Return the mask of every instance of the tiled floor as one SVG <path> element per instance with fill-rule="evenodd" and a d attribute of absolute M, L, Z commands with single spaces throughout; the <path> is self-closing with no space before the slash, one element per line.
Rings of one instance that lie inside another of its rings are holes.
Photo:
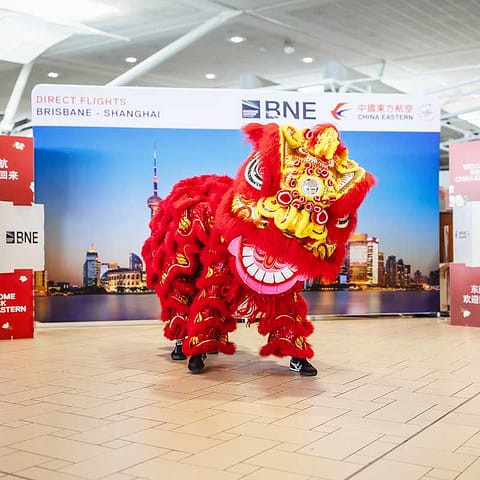
<path fill-rule="evenodd" d="M 35 339 L 0 341 L 0 479 L 65 480 L 94 479 L 123 480 L 163 480 L 193 478 L 213 480 L 434 480 L 479 480 L 480 472 L 480 329 L 450 326 L 447 319 L 390 317 L 384 318 L 323 320 L 315 322 L 316 331 L 311 338 L 317 354 L 312 362 L 320 371 L 316 378 L 301 377 L 287 370 L 288 359 L 261 358 L 256 354 L 263 340 L 255 330 L 240 323 L 232 338 L 238 344 L 238 353 L 233 356 L 218 355 L 207 358 L 207 370 L 201 375 L 189 374 L 185 362 L 170 361 L 171 343 L 162 338 L 161 323 L 153 323 L 37 329 Z"/>

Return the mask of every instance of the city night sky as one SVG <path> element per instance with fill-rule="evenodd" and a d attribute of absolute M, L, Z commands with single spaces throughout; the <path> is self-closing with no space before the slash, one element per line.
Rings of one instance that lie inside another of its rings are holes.
<path fill-rule="evenodd" d="M 155 148 L 157 153 L 158 195 L 164 198 L 176 181 L 182 178 L 208 173 L 234 175 L 251 149 L 239 130 L 161 129 L 91 127 L 34 127 L 35 159 L 35 202 L 45 205 L 46 265 L 49 280 L 81 285 L 86 251 L 93 245 L 101 262 L 116 262 L 121 266 L 128 266 L 129 252 L 140 254 L 142 245 L 149 232 L 148 225 L 150 214 L 146 201 L 152 193 L 153 157 Z M 438 268 L 438 199 L 439 165 L 438 156 L 439 134 L 435 133 L 343 132 L 341 137 L 350 150 L 350 157 L 371 172 L 377 179 L 378 185 L 370 192 L 360 210 L 357 231 L 379 238 L 379 248 L 386 256 L 394 255 L 425 275 Z"/>

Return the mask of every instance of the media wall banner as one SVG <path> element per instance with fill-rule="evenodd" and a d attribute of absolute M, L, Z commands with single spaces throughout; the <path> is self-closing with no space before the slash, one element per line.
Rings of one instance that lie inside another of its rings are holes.
<path fill-rule="evenodd" d="M 480 326 L 480 252 L 478 248 L 480 240 L 480 141 L 470 141 L 451 145 L 449 154 L 450 178 L 449 195 L 450 205 L 453 211 L 453 261 L 450 265 L 450 315 L 452 325 Z"/>
<path fill-rule="evenodd" d="M 462 142 L 451 144 L 449 151 L 449 208 L 462 207 L 471 201 L 480 201 L 480 141 L 472 141 L 470 142 Z"/>
<path fill-rule="evenodd" d="M 251 149 L 240 129 L 248 122 L 290 124 L 302 129 L 320 123 L 334 123 L 353 158 L 376 177 L 377 182 L 360 209 L 357 231 L 350 241 L 346 259 L 337 283 L 326 289 L 315 281 L 304 286 L 310 315 L 359 315 L 401 313 L 435 313 L 439 311 L 439 199 L 439 107 L 436 98 L 425 96 L 370 94 L 311 94 L 262 90 L 189 89 L 48 85 L 37 85 L 32 92 L 32 115 L 35 150 L 36 201 L 45 205 L 46 254 L 43 290 L 37 285 L 36 291 L 45 293 L 36 300 L 36 319 L 41 322 L 158 319 L 160 314 L 159 300 L 146 288 L 143 260 L 140 255 L 143 242 L 149 236 L 150 205 L 168 194 L 174 183 L 183 178 L 211 173 L 234 176 Z"/>
<path fill-rule="evenodd" d="M 33 286 L 34 268 L 44 270 L 43 255 L 43 205 L 33 205 L 34 198 L 33 175 L 33 142 L 31 138 L 24 137 L 0 135 L 0 340 L 7 340 L 23 338 L 32 338 L 34 334 L 34 303 Z"/>

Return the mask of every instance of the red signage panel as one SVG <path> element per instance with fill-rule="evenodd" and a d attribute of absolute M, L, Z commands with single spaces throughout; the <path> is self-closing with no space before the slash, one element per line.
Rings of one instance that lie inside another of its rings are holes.
<path fill-rule="evenodd" d="M 17 205 L 32 205 L 34 196 L 33 181 L 33 141 L 31 137 L 0 136 L 0 201 L 5 201 L 12 202 Z"/>
<path fill-rule="evenodd" d="M 32 338 L 34 333 L 34 310 L 33 287 L 33 270 L 22 269 L 16 270 L 12 273 L 6 273 L 0 274 L 0 340 L 9 339 L 28 338 Z"/>
<path fill-rule="evenodd" d="M 0 339 L 32 338 L 34 333 L 34 322 L 33 269 L 17 269 L 12 272 L 0 273 Z M 0 136 L 0 201 L 11 202 L 15 205 L 22 205 L 29 206 L 33 204 L 34 196 L 33 138 L 28 137 L 5 136 Z"/>
<path fill-rule="evenodd" d="M 452 325 L 473 326 L 477 327 L 480 326 L 480 267 L 468 267 L 464 264 L 454 263 L 450 265 L 450 322 Z"/>
<path fill-rule="evenodd" d="M 449 164 L 450 190 L 449 194 L 451 207 L 461 206 L 470 201 L 476 201 L 480 200 L 480 141 L 473 141 L 471 142 L 463 142 L 450 145 L 449 154 Z"/>

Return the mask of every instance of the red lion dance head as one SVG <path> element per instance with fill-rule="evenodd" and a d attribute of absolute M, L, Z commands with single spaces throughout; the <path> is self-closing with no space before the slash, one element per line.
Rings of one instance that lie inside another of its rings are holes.
<path fill-rule="evenodd" d="M 278 293 L 288 289 L 293 280 L 321 277 L 325 282 L 335 280 L 345 255 L 346 243 L 357 223 L 357 211 L 367 192 L 374 183 L 374 178 L 348 156 L 348 148 L 341 142 L 337 128 L 330 124 L 318 125 L 312 128 L 299 130 L 290 125 L 281 126 L 272 123 L 267 125 L 249 124 L 243 129 L 255 148 L 239 171 L 229 195 L 220 206 L 216 216 L 216 225 L 221 225 L 222 232 L 229 245 L 229 251 L 237 258 L 236 265 L 237 270 L 255 291 L 261 288 L 262 293 Z M 277 268 L 287 265 L 294 275 L 280 282 L 282 275 L 277 275 L 279 282 L 266 273 L 275 273 L 275 268 L 266 269 L 260 283 L 256 282 L 262 275 L 251 266 L 250 271 L 255 273 L 249 282 L 249 262 L 254 260 L 259 269 L 277 261 Z M 252 256 L 252 248 L 255 252 L 252 259 L 245 263 L 244 256 Z"/>

